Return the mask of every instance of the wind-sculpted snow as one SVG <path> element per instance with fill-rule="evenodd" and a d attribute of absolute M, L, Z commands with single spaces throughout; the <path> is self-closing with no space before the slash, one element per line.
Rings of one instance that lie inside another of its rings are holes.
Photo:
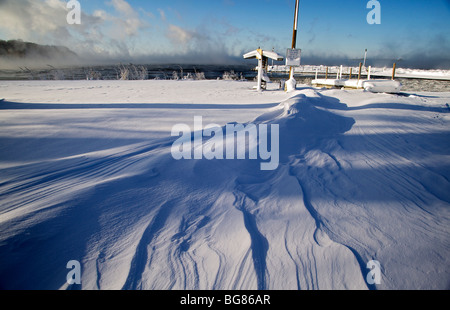
<path fill-rule="evenodd" d="M 273 171 L 260 171 L 260 160 L 174 160 L 169 150 L 175 138 L 154 139 L 150 142 L 131 143 L 99 151 L 41 161 L 4 163 L 0 169 L 0 287 L 8 289 L 73 289 L 66 282 L 68 260 L 79 260 L 82 267 L 82 289 L 426 289 L 448 288 L 449 268 L 450 139 L 448 112 L 438 99 L 417 96 L 409 97 L 304 88 L 249 122 L 256 124 L 280 124 L 280 167 Z M 367 263 L 372 260 L 380 261 L 382 269 L 381 285 L 366 283 Z M 9 106 L 0 113 L 10 113 Z"/>

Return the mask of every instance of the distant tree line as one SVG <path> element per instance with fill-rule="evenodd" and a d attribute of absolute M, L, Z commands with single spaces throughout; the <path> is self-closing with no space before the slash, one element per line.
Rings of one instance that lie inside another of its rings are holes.
<path fill-rule="evenodd" d="M 21 40 L 11 40 L 7 41 L 3 40 L 0 40 L 0 57 L 6 57 L 10 59 L 32 58 L 49 59 L 59 59 L 71 57 L 78 57 L 75 53 L 66 47 L 60 46 L 39 45 L 39 44 L 29 42 L 25 42 Z"/>

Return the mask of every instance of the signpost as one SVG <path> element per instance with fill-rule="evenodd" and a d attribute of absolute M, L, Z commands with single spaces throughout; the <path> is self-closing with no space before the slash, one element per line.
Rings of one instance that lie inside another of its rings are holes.
<path fill-rule="evenodd" d="M 301 50 L 299 49 L 287 49 L 286 58 L 286 66 L 297 67 L 301 65 Z"/>
<path fill-rule="evenodd" d="M 295 14 L 294 19 L 294 26 L 293 33 L 292 46 L 291 50 L 295 50 L 296 48 L 297 35 L 298 25 L 299 6 L 299 0 L 296 0 Z M 292 79 L 294 76 L 294 68 L 292 65 L 290 69 L 290 74 L 289 79 Z"/>

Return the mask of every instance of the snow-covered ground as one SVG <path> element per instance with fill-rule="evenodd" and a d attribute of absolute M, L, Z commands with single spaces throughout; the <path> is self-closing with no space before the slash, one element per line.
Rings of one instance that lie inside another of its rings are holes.
<path fill-rule="evenodd" d="M 450 93 L 375 94 L 356 90 L 325 90 L 302 86 L 290 94 L 274 89 L 261 93 L 251 90 L 255 83 L 218 81 L 27 81 L 0 83 L 0 123 L 0 287 L 6 289 L 66 289 L 67 262 L 77 260 L 82 264 L 81 288 L 89 289 L 448 289 L 450 284 Z M 194 116 L 202 116 L 204 124 L 215 123 L 224 127 L 227 123 L 278 124 L 280 133 L 280 166 L 274 171 L 260 171 L 260 160 L 174 160 L 170 148 L 177 137 L 170 136 L 173 126 L 179 123 L 193 127 Z M 366 282 L 367 263 L 372 260 L 380 261 L 381 269 L 380 285 Z"/>

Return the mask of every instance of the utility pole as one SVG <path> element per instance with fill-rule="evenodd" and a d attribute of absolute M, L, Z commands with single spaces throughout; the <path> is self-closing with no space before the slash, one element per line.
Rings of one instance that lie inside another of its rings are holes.
<path fill-rule="evenodd" d="M 292 42 L 292 49 L 296 49 L 297 33 L 298 29 L 298 25 L 299 7 L 299 0 L 296 0 L 295 14 L 294 19 L 293 37 Z M 290 69 L 290 74 L 289 78 L 292 79 L 294 76 L 294 67 L 291 66 Z"/>
<path fill-rule="evenodd" d="M 274 65 L 274 61 L 272 58 L 272 68 Z M 275 51 L 275 47 L 273 47 L 272 50 L 273 53 Z"/>
<path fill-rule="evenodd" d="M 364 62 L 363 66 L 365 69 L 366 65 L 367 55 L 368 50 L 366 48 L 365 50 Z"/>

